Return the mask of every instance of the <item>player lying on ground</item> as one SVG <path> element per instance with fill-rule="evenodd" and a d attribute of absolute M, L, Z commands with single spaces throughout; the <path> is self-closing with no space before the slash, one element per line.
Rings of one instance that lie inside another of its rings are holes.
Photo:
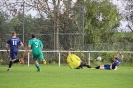
<path fill-rule="evenodd" d="M 101 65 L 96 67 L 94 67 L 94 69 L 106 69 L 106 70 L 117 70 L 118 69 L 118 67 L 122 61 L 123 59 L 123 54 L 121 52 L 119 52 L 120 58 L 118 58 L 118 56 L 114 56 L 114 62 L 112 63 L 112 65 L 108 64 Z M 92 69 L 93 69 L 93 68 Z"/>
<path fill-rule="evenodd" d="M 6 49 L 8 54 L 9 52 L 8 48 L 9 49 L 10 46 L 10 60 L 8 68 L 7 72 L 8 70 L 9 72 L 11 68 L 13 63 L 15 63 L 22 62 L 20 63 L 24 64 L 24 60 L 22 58 L 20 59 L 16 59 L 18 53 L 18 49 L 20 48 L 18 48 L 20 44 L 20 47 L 23 47 L 23 44 L 21 40 L 16 37 L 16 32 L 12 32 L 12 37 L 8 39 L 6 43 Z"/>
<path fill-rule="evenodd" d="M 78 69 L 82 68 L 83 70 L 83 67 L 91 68 L 91 67 L 82 61 L 81 60 L 77 55 L 73 54 L 72 55 L 69 51 L 68 53 L 67 62 L 70 68 L 74 69 Z"/>

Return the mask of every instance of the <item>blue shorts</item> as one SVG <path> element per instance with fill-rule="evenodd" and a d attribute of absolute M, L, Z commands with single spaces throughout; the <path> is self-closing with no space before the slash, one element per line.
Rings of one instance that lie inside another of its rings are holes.
<path fill-rule="evenodd" d="M 110 66 L 112 65 L 106 64 L 104 65 L 104 69 L 110 70 Z"/>
<path fill-rule="evenodd" d="M 10 56 L 11 60 L 17 59 L 16 58 L 16 57 L 18 53 L 16 50 L 16 52 L 12 51 L 10 51 Z"/>

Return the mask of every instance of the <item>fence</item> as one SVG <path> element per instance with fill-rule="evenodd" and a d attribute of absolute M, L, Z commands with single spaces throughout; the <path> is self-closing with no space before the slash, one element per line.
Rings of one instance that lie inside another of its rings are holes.
<path fill-rule="evenodd" d="M 19 6 L 23 6 L 23 13 L 21 13 L 17 16 L 12 19 L 12 17 L 7 17 L 8 18 L 10 19 L 6 20 L 2 20 L 2 24 L 0 24 L 0 36 L 1 34 L 0 41 L 0 49 L 5 49 L 5 43 L 7 40 L 11 35 L 10 33 L 13 31 L 16 31 L 18 37 L 23 41 L 25 46 L 27 46 L 28 40 L 31 39 L 31 34 L 34 33 L 36 34 L 38 39 L 42 40 L 42 41 L 44 45 L 44 49 L 47 51 L 51 51 L 51 52 L 48 53 L 52 53 L 52 51 L 50 50 L 59 50 L 65 51 L 63 50 L 84 51 L 88 51 L 86 52 L 84 52 L 86 57 L 84 58 L 88 58 L 89 55 L 85 54 L 90 51 L 102 51 L 100 50 L 107 51 L 115 51 L 119 50 L 126 51 L 133 51 L 133 44 L 131 40 L 132 40 L 132 35 L 128 37 L 125 40 L 129 41 L 127 42 L 119 42 L 118 43 L 117 38 L 113 37 L 114 41 L 112 44 L 112 42 L 98 43 L 95 42 L 95 44 L 84 44 L 85 40 L 84 36 L 85 32 L 84 29 L 85 25 L 84 24 L 85 20 L 84 15 L 85 15 L 84 6 L 83 4 L 78 5 L 73 8 L 69 8 L 66 12 L 62 13 L 61 12 L 59 16 L 57 16 L 56 9 L 52 9 L 54 10 L 53 13 L 54 17 L 53 19 L 42 17 L 38 17 L 33 19 L 31 16 L 26 16 L 28 15 L 24 14 L 24 4 L 22 1 Z M 2 16 L 2 12 L 0 12 L 1 18 L 3 18 L 7 16 L 4 13 Z M 53 60 L 58 61 L 55 58 L 54 52 L 53 54 L 51 54 Z M 3 10 L 4 10 L 2 6 L 3 3 L 2 2 L 0 7 L 2 11 Z M 94 54 L 93 57 L 96 58 L 96 56 L 99 54 Z M 5 56 L 7 56 L 7 54 L 6 53 L 1 53 L 1 55 L 5 54 Z M 99 11 L 97 15 L 96 13 L 95 16 L 96 19 L 97 17 L 97 16 L 99 13 Z M 95 30 L 96 24 L 93 24 L 94 28 Z M 89 41 L 95 37 L 95 35 L 93 38 L 93 35 Z M 92 35 L 90 32 L 90 34 L 86 33 L 91 36 Z M 100 39 L 98 35 L 97 36 L 96 38 L 98 38 Z M 46 53 L 45 57 L 46 55 L 47 57 L 47 52 L 43 52 Z M 92 30 L 90 26 L 89 30 Z M 62 55 L 63 52 L 59 53 Z M 52 62 L 50 59 L 49 63 Z M 105 28 L 106 25 L 102 27 Z M 95 32 L 96 31 L 92 32 L 94 34 Z M 25 5 L 25 9 L 27 8 Z M 123 38 L 119 37 L 122 39 L 125 39 Z M 2 58 L 6 58 L 6 57 L 2 57 Z M 57 30 L 57 28 L 58 29 L 58 33 Z M 23 54 L 19 55 L 22 56 L 22 55 Z M 130 60 L 132 60 L 131 57 Z M 3 0 L 5 1 L 7 0 Z"/>
<path fill-rule="evenodd" d="M 5 22 L 6 25 L 2 26 L 2 27 L 0 30 L 0 34 L 4 36 L 1 36 L 0 39 L 0 43 L 1 41 L 0 48 L 1 49 L 5 49 L 5 43 L 10 36 L 11 38 L 11 33 L 12 31 L 16 31 L 17 35 L 17 37 L 23 41 L 25 45 L 26 46 L 27 46 L 28 40 L 31 39 L 31 35 L 32 33 L 36 34 L 38 39 L 42 40 L 43 44 L 45 44 L 44 48 L 47 50 L 67 50 L 71 48 L 75 49 L 74 50 L 78 49 L 83 50 L 84 44 L 84 10 L 83 6 L 80 6 L 76 7 L 68 12 L 70 13 L 67 13 L 72 15 L 70 18 L 69 16 L 65 14 L 60 14 L 60 20 L 58 24 L 58 28 L 55 26 L 55 22 L 52 21 L 46 18 L 42 17 L 32 19 L 31 17 L 26 15 L 25 14 L 21 14 L 14 18 L 8 23 Z M 53 17 L 57 18 L 58 17 L 54 14 L 55 16 Z M 57 21 L 57 19 L 54 19 L 54 21 Z M 23 23 L 24 18 L 25 20 Z M 25 16 L 26 17 L 22 16 L 25 15 Z M 14 23 L 15 21 L 16 23 L 16 24 Z M 57 28 L 58 29 L 58 33 L 57 30 Z"/>
<path fill-rule="evenodd" d="M 102 59 L 100 62 L 107 63 L 111 63 L 111 59 L 112 61 L 115 54 L 116 56 L 118 51 L 70 51 L 70 52 L 75 54 L 79 56 L 81 59 L 83 61 L 89 64 L 89 65 L 92 64 L 97 64 L 97 60 L 96 62 L 98 56 L 101 55 Z M 45 56 L 45 58 L 48 64 L 57 64 L 57 62 L 60 67 L 61 65 L 62 64 L 67 64 L 66 60 L 67 56 L 67 52 L 69 51 L 43 51 L 43 52 Z M 133 55 L 132 57 L 133 52 L 131 51 L 122 51 L 123 55 L 124 53 L 124 58 L 123 62 L 128 62 L 129 64 L 129 61 L 132 65 L 133 59 L 132 60 Z M 9 56 L 7 55 L 6 50 L 0 50 L 0 54 L 1 58 L 0 59 L 1 59 L 4 61 L 0 63 L 2 64 L 8 64 L 9 60 Z M 25 61 L 25 65 L 26 63 L 29 67 L 31 65 L 29 64 L 34 64 L 34 60 L 33 62 L 31 52 L 29 52 L 25 55 L 24 59 Z M 23 54 L 24 50 L 20 50 L 18 57 L 19 58 L 23 56 Z M 58 54 L 56 58 L 54 55 L 55 53 Z M 40 60 L 39 62 L 41 64 L 42 64 Z"/>
<path fill-rule="evenodd" d="M 10 16 L 6 18 L 11 18 L 7 20 L 2 20 L 2 24 L 0 26 L 0 36 L 1 34 L 0 41 L 0 49 L 5 49 L 5 43 L 7 40 L 11 35 L 10 33 L 13 31 L 16 31 L 18 37 L 23 41 L 25 46 L 27 46 L 28 41 L 31 37 L 31 33 L 35 33 L 40 40 L 42 40 L 42 41 L 44 45 L 44 49 L 49 51 L 50 50 L 70 50 L 70 49 L 75 51 L 79 50 L 90 51 L 98 50 L 99 51 L 103 50 L 106 51 L 120 50 L 127 51 L 132 51 L 133 49 L 133 43 L 131 42 L 132 38 L 131 39 L 132 35 L 130 36 L 129 36 L 128 40 L 126 39 L 128 42 L 124 43 L 123 41 L 119 43 L 118 42 L 116 37 L 116 39 L 113 37 L 114 40 L 112 44 L 112 42 L 99 43 L 100 41 L 100 39 L 98 43 L 95 42 L 95 44 L 84 44 L 86 39 L 83 37 L 85 37 L 84 33 L 85 35 L 84 27 L 85 27 L 84 23 L 86 18 L 84 18 L 85 13 L 83 4 L 79 4 L 73 8 L 69 8 L 67 12 L 61 13 L 60 14 L 58 18 L 57 14 L 53 14 L 54 16 L 53 21 L 51 21 L 52 19 L 45 18 L 45 16 L 41 18 L 41 17 L 36 18 L 32 19 L 32 17 L 25 14 L 23 9 L 22 13 L 12 19 Z M 90 42 L 96 36 L 93 36 L 88 38 Z M 19 1 L 20 2 L 19 6 L 23 6 L 24 9 L 24 4 L 23 2 Z M 94 35 L 95 31 L 91 34 L 87 33 L 89 36 Z M 3 1 L 1 1 L 1 8 L 3 8 L 5 7 L 2 7 Z M 3 18 L 7 16 L 4 14 L 1 16 Z M 97 24 L 94 24 L 94 30 Z M 57 12 L 55 8 L 53 12 Z M 97 18 L 97 14 L 95 14 L 95 18 Z M 59 20 L 58 24 L 57 26 L 57 20 Z M 89 30 L 92 30 L 90 26 Z M 99 38 L 98 34 L 96 38 Z M 0 12 L 0 16 L 2 13 L 3 12 Z M 105 28 L 106 25 L 102 27 Z M 7 8 L 3 9 L 5 11 L 6 9 Z M 58 29 L 58 32 L 56 32 L 57 30 Z M 27 8 L 26 6 L 25 9 Z M 7 0 L 3 0 L 5 1 Z M 10 1 L 12 0 L 8 0 Z"/>

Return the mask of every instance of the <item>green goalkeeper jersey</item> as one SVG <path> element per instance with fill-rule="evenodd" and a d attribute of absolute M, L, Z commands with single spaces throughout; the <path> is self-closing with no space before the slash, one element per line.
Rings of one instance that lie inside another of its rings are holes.
<path fill-rule="evenodd" d="M 29 39 L 28 46 L 30 46 L 32 50 L 33 55 L 34 54 L 42 53 L 42 51 L 41 47 L 43 47 L 43 44 L 42 43 L 39 39 L 33 38 L 30 40 Z"/>

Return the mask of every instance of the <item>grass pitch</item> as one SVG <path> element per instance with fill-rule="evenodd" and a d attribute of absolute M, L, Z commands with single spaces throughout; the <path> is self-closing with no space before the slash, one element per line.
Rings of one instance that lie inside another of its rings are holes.
<path fill-rule="evenodd" d="M 37 72 L 36 69 L 37 68 L 33 65 L 30 65 L 29 67 L 26 65 L 21 65 L 17 64 L 19 65 L 13 65 L 13 66 L 10 72 L 8 72 L 6 71 L 8 66 L 6 65 L 0 65 L 0 88 L 133 88 L 133 67 L 122 67 L 120 66 L 117 71 L 109 70 L 94 70 L 86 68 L 82 69 L 71 69 L 67 66 L 63 66 L 65 65 L 59 67 L 58 65 L 41 65 L 41 72 Z"/>

